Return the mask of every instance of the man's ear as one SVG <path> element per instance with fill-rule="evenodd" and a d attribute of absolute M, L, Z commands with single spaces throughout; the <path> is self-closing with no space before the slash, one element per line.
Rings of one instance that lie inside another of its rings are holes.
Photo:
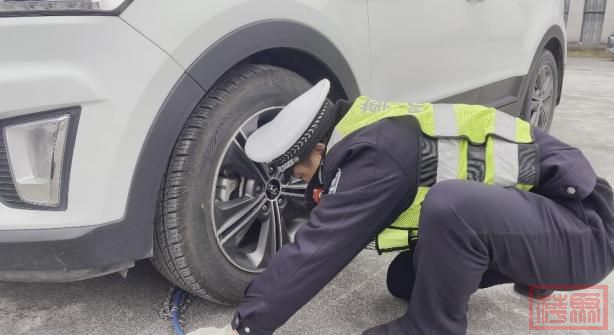
<path fill-rule="evenodd" d="M 313 148 L 312 152 L 322 155 L 324 154 L 326 147 L 326 145 L 322 143 L 317 143 L 315 147 Z"/>

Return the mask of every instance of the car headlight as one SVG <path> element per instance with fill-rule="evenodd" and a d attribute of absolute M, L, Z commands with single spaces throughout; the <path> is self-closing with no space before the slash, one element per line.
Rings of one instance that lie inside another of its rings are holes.
<path fill-rule="evenodd" d="M 134 0 L 0 0 L 0 16 L 19 16 L 42 15 L 118 15 Z"/>
<path fill-rule="evenodd" d="M 78 115 L 78 109 L 66 109 L 12 120 L 3 127 L 3 138 L 4 146 L 1 159 L 8 165 L 12 179 L 12 185 L 2 185 L 4 190 L 13 188 L 16 196 L 25 206 L 12 206 L 22 208 L 42 207 L 47 208 L 57 208 L 65 207 L 68 179 L 68 169 L 70 165 Z"/>

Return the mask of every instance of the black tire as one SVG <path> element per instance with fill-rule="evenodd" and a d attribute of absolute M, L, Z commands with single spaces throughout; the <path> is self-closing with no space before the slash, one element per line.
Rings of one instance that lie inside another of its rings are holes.
<path fill-rule="evenodd" d="M 545 131 L 549 131 L 551 126 L 559 94 L 559 76 L 558 69 L 555 58 L 549 50 L 543 50 L 534 67 L 529 79 L 529 85 L 524 100 L 523 108 L 521 116 L 524 120 L 531 122 L 531 124 Z M 552 82 L 552 91 L 548 98 L 541 97 L 540 79 L 546 74 L 551 74 Z"/>
<path fill-rule="evenodd" d="M 272 106 L 284 106 L 309 88 L 311 84 L 296 73 L 278 67 L 262 65 L 243 65 L 231 71 L 218 81 L 197 106 L 185 124 L 174 148 L 160 193 L 155 224 L 155 231 L 153 264 L 165 277 L 183 289 L 208 300 L 223 304 L 238 303 L 246 286 L 255 273 L 243 270 L 229 262 L 218 244 L 210 207 L 204 204 L 212 203 L 217 173 L 217 162 L 224 158 L 224 144 L 229 142 L 237 129 L 256 112 Z"/>

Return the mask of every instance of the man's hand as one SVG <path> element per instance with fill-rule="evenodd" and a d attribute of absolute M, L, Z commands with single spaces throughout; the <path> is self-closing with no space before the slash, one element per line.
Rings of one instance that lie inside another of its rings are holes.
<path fill-rule="evenodd" d="M 191 332 L 187 334 L 190 335 L 240 335 L 228 325 L 229 326 L 227 326 L 223 328 L 215 328 L 211 327 L 201 328 Z"/>

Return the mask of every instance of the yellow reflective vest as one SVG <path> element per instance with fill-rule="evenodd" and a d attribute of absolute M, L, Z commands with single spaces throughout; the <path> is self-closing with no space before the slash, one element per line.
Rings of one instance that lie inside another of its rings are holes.
<path fill-rule="evenodd" d="M 421 205 L 430 188 L 435 184 L 444 180 L 455 179 L 469 180 L 506 187 L 514 187 L 527 191 L 537 184 L 537 149 L 533 140 L 532 129 L 529 123 L 492 108 L 477 105 L 449 104 L 414 104 L 378 101 L 364 96 L 358 98 L 346 114 L 336 126 L 329 142 L 329 150 L 342 139 L 355 131 L 386 118 L 409 116 L 416 117 L 423 134 L 420 145 L 421 151 L 419 178 L 420 182 L 416 195 L 409 207 L 386 229 L 378 235 L 375 242 L 376 248 L 380 253 L 408 249 L 411 240 L 417 238 L 420 219 Z"/>

